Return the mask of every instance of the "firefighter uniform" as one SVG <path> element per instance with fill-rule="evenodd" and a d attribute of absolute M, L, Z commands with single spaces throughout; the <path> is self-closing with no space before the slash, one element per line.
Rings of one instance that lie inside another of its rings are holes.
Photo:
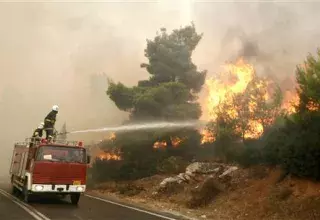
<path fill-rule="evenodd" d="M 45 123 L 41 122 L 35 131 L 34 131 L 32 136 L 31 139 L 30 147 L 32 147 L 34 142 L 39 141 L 43 134 L 44 124 Z"/>
<path fill-rule="evenodd" d="M 32 136 L 34 138 L 38 138 L 42 137 L 43 133 L 43 127 L 41 128 L 38 127 L 34 132 Z"/>
<path fill-rule="evenodd" d="M 53 106 L 52 111 L 45 117 L 44 124 L 44 129 L 46 132 L 46 139 L 50 139 L 50 141 L 53 137 L 54 130 L 54 126 L 56 121 L 56 117 L 58 112 L 58 106 L 54 105 L 56 106 Z"/>

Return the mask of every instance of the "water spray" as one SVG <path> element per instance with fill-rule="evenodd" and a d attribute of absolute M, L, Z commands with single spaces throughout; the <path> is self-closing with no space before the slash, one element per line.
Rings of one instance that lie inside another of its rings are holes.
<path fill-rule="evenodd" d="M 165 129 L 170 129 L 191 128 L 197 128 L 205 126 L 205 122 L 196 120 L 192 121 L 178 122 L 159 122 L 145 123 L 133 124 L 125 125 L 110 127 L 106 127 L 94 129 L 89 129 L 73 131 L 63 133 L 59 133 L 59 135 L 66 134 L 86 133 L 97 132 L 104 132 L 131 131 L 144 130 Z"/>

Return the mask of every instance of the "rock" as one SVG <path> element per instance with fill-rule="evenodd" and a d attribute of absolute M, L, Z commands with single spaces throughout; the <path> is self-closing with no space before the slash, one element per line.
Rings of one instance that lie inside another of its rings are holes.
<path fill-rule="evenodd" d="M 224 190 L 224 186 L 222 185 L 218 182 L 213 177 L 209 177 L 199 186 L 194 189 L 191 193 L 191 198 L 187 202 L 186 204 L 188 208 L 197 208 L 201 206 L 204 206 L 211 202 L 213 198 L 217 196 L 218 194 Z"/>
<path fill-rule="evenodd" d="M 201 218 L 207 218 L 207 216 L 205 215 L 201 215 Z"/>
<path fill-rule="evenodd" d="M 169 178 L 165 178 L 160 184 L 161 187 L 165 187 L 168 183 L 176 182 L 179 180 L 175 177 L 167 177 Z"/>
<path fill-rule="evenodd" d="M 185 173 L 181 173 L 174 177 L 169 177 L 164 179 L 160 184 L 161 192 L 165 188 L 171 188 L 173 184 L 174 185 L 184 183 L 189 183 L 191 180 L 199 182 L 205 182 L 208 178 L 213 179 L 220 179 L 225 182 L 231 182 L 228 180 L 232 179 L 231 173 L 232 173 L 238 169 L 238 167 L 234 166 L 227 166 L 223 164 L 219 163 L 210 163 L 198 162 L 194 162 L 187 167 Z"/>
<path fill-rule="evenodd" d="M 220 165 L 216 163 L 208 163 L 200 162 L 196 162 L 191 164 L 186 168 L 186 173 L 192 173 L 192 174 L 196 173 L 200 173 L 204 174 L 218 172 L 220 169 Z"/>
<path fill-rule="evenodd" d="M 224 176 L 228 175 L 236 170 L 238 170 L 238 167 L 234 166 L 230 167 L 220 175 L 219 174 L 219 178 L 223 178 Z"/>

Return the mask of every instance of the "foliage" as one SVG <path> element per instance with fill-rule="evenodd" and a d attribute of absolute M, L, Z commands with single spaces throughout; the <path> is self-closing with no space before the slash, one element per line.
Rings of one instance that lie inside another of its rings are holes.
<path fill-rule="evenodd" d="M 320 129 L 320 114 L 316 112 L 311 112 L 305 116 L 304 120 L 300 120 L 296 122 L 290 121 L 288 118 L 285 126 L 277 130 L 277 132 L 272 136 L 266 147 L 269 153 L 266 158 L 270 160 L 266 162 L 276 163 L 281 164 L 285 170 L 292 174 L 303 177 L 307 177 L 319 179 L 320 177 L 320 169 L 319 171 L 320 164 L 319 159 L 320 153 L 320 149 L 319 145 L 320 137 L 319 133 Z"/>
<path fill-rule="evenodd" d="M 320 113 L 317 107 L 319 104 L 319 84 L 320 82 L 317 77 L 320 76 L 320 61 L 319 56 L 320 54 L 319 49 L 317 54 L 318 58 L 309 55 L 304 63 L 304 67 L 297 67 L 296 75 L 298 86 L 297 90 L 300 99 L 297 108 L 297 113 L 287 116 L 283 121 L 282 126 L 275 127 L 274 130 L 268 138 L 264 153 L 266 162 L 270 164 L 281 164 L 287 172 L 302 177 L 308 177 L 316 179 L 320 179 L 320 164 L 319 160 L 320 152 Z"/>
<path fill-rule="evenodd" d="M 201 109 L 199 104 L 195 102 L 197 98 L 196 93 L 200 91 L 205 79 L 206 71 L 198 71 L 196 66 L 191 59 L 192 53 L 201 39 L 203 34 L 197 34 L 194 24 L 182 28 L 173 30 L 171 34 L 167 33 L 166 29 L 161 29 L 161 33 L 156 36 L 153 40 L 147 40 L 147 47 L 145 50 L 145 55 L 149 62 L 141 64 L 141 67 L 146 69 L 151 76 L 146 80 L 139 81 L 137 86 L 131 87 L 127 87 L 121 83 L 115 83 L 110 79 L 107 94 L 120 110 L 131 112 L 131 120 L 152 120 L 156 119 L 163 120 L 196 119 L 200 117 L 201 113 Z"/>
<path fill-rule="evenodd" d="M 214 145 L 214 155 L 226 161 L 235 161 L 245 166 L 261 163 L 263 153 L 260 146 L 263 140 L 253 140 L 257 137 L 249 137 L 245 134 L 253 134 L 257 132 L 255 127 L 249 123 L 256 122 L 262 125 L 265 136 L 272 127 L 273 123 L 278 117 L 282 115 L 281 107 L 282 99 L 282 94 L 279 86 L 275 83 L 259 77 L 253 74 L 253 78 L 248 84 L 244 92 L 231 95 L 232 97 L 230 102 L 221 103 L 216 110 L 217 120 L 210 122 L 207 126 L 207 130 L 211 132 L 216 138 Z M 268 98 L 265 97 L 269 94 L 267 89 L 272 89 L 272 96 Z"/>
<path fill-rule="evenodd" d="M 298 108 L 298 111 L 302 114 L 307 111 L 312 110 L 319 110 L 320 96 L 320 48 L 317 52 L 317 57 L 310 54 L 307 57 L 307 58 L 302 66 L 298 66 L 296 72 L 296 78 L 298 85 L 298 89 L 297 89 L 299 96 L 300 100 Z"/>
<path fill-rule="evenodd" d="M 160 173 L 171 174 L 178 174 L 184 172 L 187 165 L 188 165 L 183 157 L 177 157 L 171 156 L 167 158 L 159 163 L 157 167 L 157 171 Z"/>
<path fill-rule="evenodd" d="M 145 51 L 145 56 L 149 62 L 141 64 L 142 68 L 146 69 L 149 74 L 149 79 L 140 81 L 136 86 L 129 87 L 120 82 L 116 83 L 109 78 L 107 94 L 119 109 L 130 113 L 130 117 L 126 124 L 134 123 L 162 121 L 195 120 L 201 116 L 201 109 L 197 99 L 197 95 L 205 81 L 206 71 L 198 71 L 197 66 L 193 63 L 191 58 L 192 54 L 202 37 L 202 34 L 197 34 L 194 24 L 174 30 L 169 34 L 163 27 L 153 40 L 147 40 L 147 45 Z M 109 149 L 116 147 L 121 151 L 121 155 L 122 161 L 110 162 L 103 163 L 99 162 L 94 165 L 101 167 L 115 166 L 118 174 L 111 178 L 118 179 L 134 179 L 152 175 L 158 172 L 177 172 L 182 168 L 172 166 L 172 162 L 173 158 L 186 161 L 192 160 L 201 138 L 197 130 L 191 129 L 181 129 L 179 130 L 163 130 L 135 131 L 122 133 L 117 131 L 115 141 L 106 141 L 102 148 Z M 156 149 L 152 147 L 156 141 L 165 142 L 167 147 Z M 174 138 L 179 140 L 179 148 L 174 142 Z M 102 175 L 112 176 L 106 173 Z"/>
<path fill-rule="evenodd" d="M 115 103 L 119 109 L 126 111 L 130 111 L 132 120 L 156 120 L 154 119 L 171 120 L 196 119 L 200 117 L 201 113 L 201 109 L 199 104 L 191 101 L 195 98 L 190 92 L 186 85 L 178 82 L 166 82 L 153 87 L 141 87 L 137 86 L 132 88 L 125 87 L 122 83 L 117 84 L 110 82 L 107 93 L 109 96 Z"/>

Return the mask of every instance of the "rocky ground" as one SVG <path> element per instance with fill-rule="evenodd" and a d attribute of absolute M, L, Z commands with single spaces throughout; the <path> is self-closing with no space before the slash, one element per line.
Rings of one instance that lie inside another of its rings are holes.
<path fill-rule="evenodd" d="M 186 172 L 178 175 L 169 177 L 160 175 L 129 182 L 107 182 L 102 184 L 96 185 L 94 189 L 95 193 L 104 194 L 127 200 L 129 202 L 142 204 L 151 208 L 159 209 L 188 216 L 194 219 L 212 219 L 216 220 L 243 219 L 287 220 L 314 219 L 320 219 L 320 183 L 293 178 L 289 176 L 284 177 L 280 169 L 259 166 L 247 169 L 243 169 L 236 166 L 214 163 L 193 163 L 186 168 Z"/>

